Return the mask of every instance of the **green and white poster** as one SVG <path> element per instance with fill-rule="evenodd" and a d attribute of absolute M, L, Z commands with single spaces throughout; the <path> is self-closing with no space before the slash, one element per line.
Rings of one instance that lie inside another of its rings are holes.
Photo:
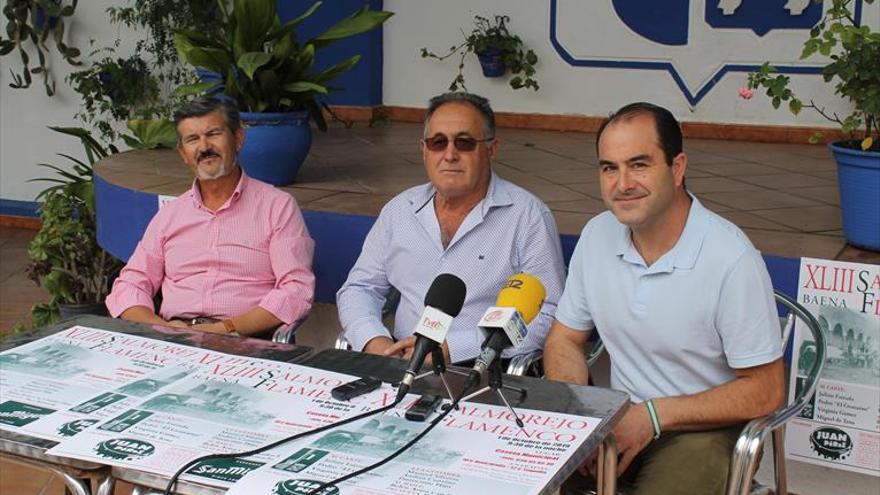
<path fill-rule="evenodd" d="M 880 476 L 880 266 L 845 262 L 802 258 L 799 280 L 798 300 L 817 320 L 826 342 L 826 362 L 814 398 L 787 426 L 786 447 L 789 457 L 802 461 L 876 476 Z M 816 360 L 816 351 L 808 330 L 796 327 L 790 388 L 791 396 L 802 386 L 804 376 Z"/>
<path fill-rule="evenodd" d="M 578 453 L 585 455 L 582 447 L 601 420 L 595 418 L 524 409 L 517 410 L 525 426 L 519 428 L 507 407 L 466 402 L 441 421 L 436 428 L 394 460 L 375 470 L 324 490 L 321 494 L 354 495 L 378 494 L 401 495 L 418 494 L 431 495 L 480 494 L 533 495 L 547 492 L 547 486 L 558 486 L 564 480 L 563 468 Z M 370 417 L 275 449 L 274 456 L 261 467 L 247 474 L 227 491 L 228 495 L 291 495 L 309 492 L 324 483 L 380 461 L 394 453 L 426 428 L 427 423 L 409 421 L 404 418 L 405 408 L 398 408 L 379 416 Z"/>

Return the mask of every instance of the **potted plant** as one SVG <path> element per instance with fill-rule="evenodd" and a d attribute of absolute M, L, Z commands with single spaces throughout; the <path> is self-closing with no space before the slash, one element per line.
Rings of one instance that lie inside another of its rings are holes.
<path fill-rule="evenodd" d="M 49 50 L 47 43 L 51 34 L 58 52 L 70 65 L 79 65 L 80 50 L 64 43 L 65 25 L 64 19 L 73 16 L 78 0 L 67 2 L 60 0 L 6 0 L 3 13 L 7 20 L 6 33 L 9 39 L 0 38 L 0 56 L 9 55 L 13 50 L 18 49 L 22 66 L 19 74 L 10 69 L 12 79 L 11 88 L 28 88 L 32 82 L 32 75 L 41 75 L 47 95 L 52 96 L 55 90 L 55 82 L 51 78 L 47 64 L 46 55 Z M 35 49 L 37 56 L 37 66 L 31 67 L 30 51 Z"/>
<path fill-rule="evenodd" d="M 869 26 L 859 24 L 853 14 L 853 0 L 832 0 L 820 22 L 811 31 L 799 58 L 805 59 L 818 53 L 830 59 L 821 71 L 825 81 L 834 84 L 834 93 L 852 102 L 852 113 L 842 117 L 827 110 L 812 100 L 805 102 L 797 97 L 789 86 L 789 76 L 775 74 L 775 69 L 768 63 L 763 64 L 759 70 L 748 75 L 748 86 L 740 91 L 741 96 L 748 98 L 752 89 L 764 88 L 775 109 L 786 101 L 790 111 L 797 116 L 805 107 L 815 111 L 825 118 L 838 124 L 851 139 L 829 143 L 838 166 L 838 178 L 844 234 L 851 245 L 880 252 L 880 61 L 880 32 L 873 32 Z M 863 0 L 870 4 L 875 0 Z"/>
<path fill-rule="evenodd" d="M 86 125 L 93 126 L 98 131 L 100 138 L 106 142 L 114 142 L 120 136 L 112 123 L 126 121 L 132 119 L 148 119 L 163 113 L 159 86 L 146 61 L 135 53 L 127 58 L 107 56 L 92 63 L 88 69 L 73 72 L 67 76 L 67 82 L 81 97 L 82 105 L 75 116 Z"/>
<path fill-rule="evenodd" d="M 450 91 L 455 91 L 461 88 L 467 91 L 463 75 L 464 59 L 470 53 L 476 53 L 485 77 L 501 77 L 509 70 L 513 76 L 508 83 L 513 89 L 530 88 L 536 91 L 540 88 L 534 77 L 536 71 L 534 67 L 538 59 L 535 53 L 530 49 L 526 49 L 521 39 L 509 31 L 508 26 L 510 20 L 509 16 L 495 15 L 494 20 L 478 15 L 474 19 L 474 27 L 470 34 L 465 36 L 463 43 L 450 48 L 449 52 L 441 56 L 434 53 L 425 48 L 421 48 L 421 57 L 432 58 L 443 61 L 457 52 L 460 56 L 457 74 L 449 86 Z"/>
<path fill-rule="evenodd" d="M 73 163 L 72 172 L 53 165 L 39 164 L 57 172 L 58 177 L 37 179 L 55 184 L 38 194 L 42 225 L 29 247 L 28 253 L 31 259 L 27 276 L 50 293 L 49 302 L 34 306 L 32 313 L 34 325 L 41 326 L 78 314 L 107 314 L 103 302 L 111 287 L 112 283 L 122 264 L 97 244 L 94 193 L 92 177 L 92 164 L 116 148 L 105 149 L 82 128 L 64 128 L 50 127 L 55 131 L 79 138 L 85 147 L 87 162 L 65 155 L 61 155 Z"/>
<path fill-rule="evenodd" d="M 193 66 L 220 74 L 220 80 L 180 86 L 175 94 L 181 96 L 210 92 L 222 85 L 224 96 L 236 101 L 242 113 L 242 122 L 248 129 L 248 137 L 240 156 L 241 163 L 250 176 L 277 185 L 291 184 L 311 145 L 310 118 L 322 131 L 327 129 L 317 98 L 329 93 L 328 83 L 355 65 L 361 56 L 355 55 L 320 72 L 314 69 L 316 52 L 333 42 L 375 29 L 392 15 L 388 12 L 372 11 L 365 6 L 312 39 L 300 41 L 296 35 L 296 28 L 320 7 L 322 2 L 317 2 L 298 18 L 282 24 L 276 12 L 275 0 L 234 0 L 230 8 L 225 0 L 217 0 L 221 19 L 217 34 L 183 30 L 176 31 L 175 40 L 181 58 Z"/>

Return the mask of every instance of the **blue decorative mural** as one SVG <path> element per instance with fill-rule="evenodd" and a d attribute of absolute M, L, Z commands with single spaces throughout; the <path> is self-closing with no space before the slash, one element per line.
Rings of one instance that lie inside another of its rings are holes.
<path fill-rule="evenodd" d="M 561 58 L 571 66 L 620 69 L 655 70 L 667 72 L 690 105 L 695 107 L 728 72 L 748 73 L 755 70 L 769 57 L 766 49 L 784 45 L 790 48 L 773 63 L 781 74 L 821 74 L 821 64 L 798 62 L 802 43 L 809 35 L 809 30 L 821 20 L 827 1 L 794 0 L 609 0 L 602 2 L 591 0 L 550 0 L 550 41 Z M 862 21 L 863 0 L 853 0 L 853 14 L 857 23 Z"/>

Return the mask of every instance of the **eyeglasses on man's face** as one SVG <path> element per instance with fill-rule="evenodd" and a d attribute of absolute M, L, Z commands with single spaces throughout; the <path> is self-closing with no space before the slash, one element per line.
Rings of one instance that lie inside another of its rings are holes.
<path fill-rule="evenodd" d="M 479 143 L 491 141 L 495 138 L 493 137 L 482 139 L 478 139 L 466 136 L 457 136 L 452 141 L 456 150 L 460 152 L 470 152 L 474 151 Z M 433 152 L 439 152 L 447 149 L 450 140 L 446 135 L 438 134 L 434 136 L 422 139 L 427 149 Z"/>

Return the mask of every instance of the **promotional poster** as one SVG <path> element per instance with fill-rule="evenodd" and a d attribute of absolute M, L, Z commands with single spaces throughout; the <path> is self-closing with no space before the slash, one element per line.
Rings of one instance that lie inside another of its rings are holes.
<path fill-rule="evenodd" d="M 873 265 L 803 258 L 799 280 L 798 301 L 815 317 L 826 340 L 826 361 L 814 398 L 787 426 L 786 447 L 789 457 L 802 461 L 876 476 L 880 475 L 880 358 L 880 267 Z M 816 359 L 815 343 L 809 338 L 809 331 L 798 322 L 794 342 L 790 393 L 792 397 L 802 386 L 804 378 Z"/>

